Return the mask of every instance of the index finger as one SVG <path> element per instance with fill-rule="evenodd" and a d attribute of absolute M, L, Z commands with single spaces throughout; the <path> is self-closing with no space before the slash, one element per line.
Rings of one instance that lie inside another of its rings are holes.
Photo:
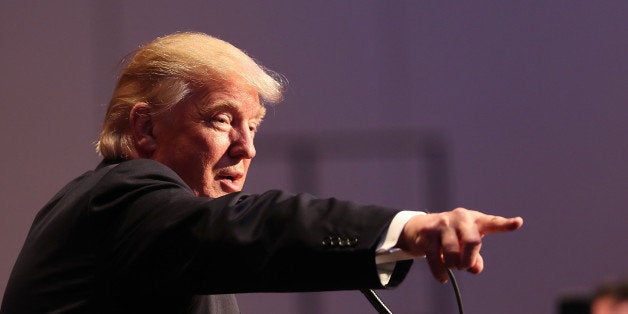
<path fill-rule="evenodd" d="M 519 229 L 523 224 L 523 220 L 521 217 L 507 218 L 499 216 L 481 214 L 481 216 L 476 219 L 476 223 L 479 231 L 482 235 L 494 233 L 513 231 Z"/>

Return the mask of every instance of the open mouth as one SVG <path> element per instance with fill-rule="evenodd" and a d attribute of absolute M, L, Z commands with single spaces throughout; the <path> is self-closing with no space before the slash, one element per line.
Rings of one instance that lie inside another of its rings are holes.
<path fill-rule="evenodd" d="M 233 182 L 238 181 L 242 178 L 242 175 L 234 174 L 224 174 L 226 175 L 222 175 L 218 178 L 228 180 Z"/>
<path fill-rule="evenodd" d="M 217 179 L 220 183 L 223 190 L 230 193 L 240 191 L 242 187 L 241 184 L 242 175 L 236 172 L 229 172 L 225 171 L 217 176 Z"/>

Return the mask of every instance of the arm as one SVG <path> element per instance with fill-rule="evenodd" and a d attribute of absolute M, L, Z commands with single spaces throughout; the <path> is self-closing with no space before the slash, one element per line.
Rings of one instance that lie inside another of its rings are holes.
<path fill-rule="evenodd" d="M 148 160 L 138 160 L 122 163 L 106 177 L 92 200 L 93 213 L 114 216 L 106 245 L 111 248 L 105 263 L 114 265 L 107 277 L 122 281 L 115 284 L 130 286 L 150 282 L 151 288 L 160 287 L 175 290 L 187 290 L 198 294 L 264 291 L 306 291 L 352 289 L 380 286 L 374 261 L 375 249 L 382 234 L 397 211 L 386 207 L 359 205 L 334 199 L 317 199 L 307 195 L 294 195 L 278 191 L 271 191 L 258 195 L 235 193 L 216 199 L 196 197 L 176 175 L 164 166 Z"/>

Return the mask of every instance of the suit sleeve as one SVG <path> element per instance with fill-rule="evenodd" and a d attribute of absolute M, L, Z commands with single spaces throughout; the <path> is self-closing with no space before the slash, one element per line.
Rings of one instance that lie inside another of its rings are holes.
<path fill-rule="evenodd" d="M 360 205 L 335 199 L 318 199 L 306 194 L 295 195 L 280 191 L 271 191 L 257 195 L 235 193 L 214 199 L 196 197 L 180 178 L 167 167 L 150 160 L 136 160 L 122 163 L 110 171 L 95 191 L 90 206 L 93 220 L 108 222 L 107 235 L 103 241 L 103 271 L 119 290 L 131 287 L 166 293 L 170 291 L 183 291 L 200 294 L 239 293 L 245 292 L 342 290 L 381 287 L 375 264 L 375 250 L 380 238 L 397 211 L 386 207 Z M 399 278 L 404 277 L 410 262 L 401 262 Z"/>

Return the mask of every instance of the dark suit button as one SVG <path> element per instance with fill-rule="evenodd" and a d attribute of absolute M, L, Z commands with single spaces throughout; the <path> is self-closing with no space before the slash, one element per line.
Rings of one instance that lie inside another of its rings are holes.
<path fill-rule="evenodd" d="M 323 238 L 321 243 L 323 247 L 329 247 L 331 244 L 331 239 L 330 237 L 327 237 Z"/>
<path fill-rule="evenodd" d="M 345 242 L 344 239 L 340 238 L 342 237 L 337 237 L 336 240 L 337 245 L 343 247 L 341 246 L 345 246 Z"/>

